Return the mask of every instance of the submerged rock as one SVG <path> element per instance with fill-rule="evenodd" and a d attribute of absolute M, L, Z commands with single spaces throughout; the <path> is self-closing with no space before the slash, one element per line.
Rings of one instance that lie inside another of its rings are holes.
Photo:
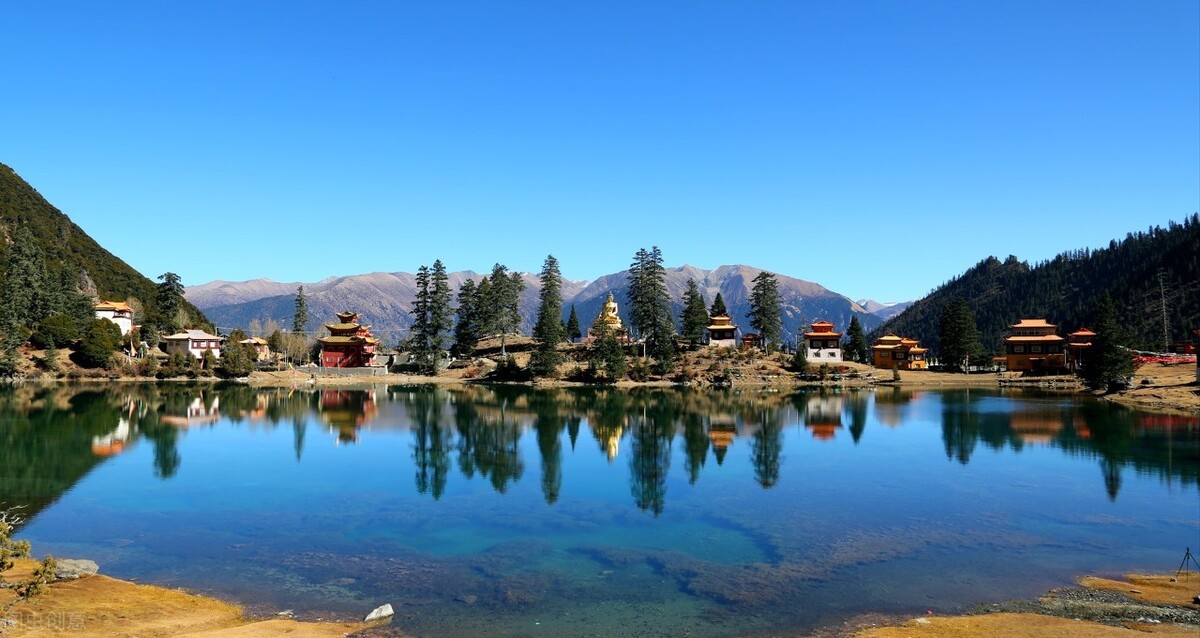
<path fill-rule="evenodd" d="M 98 564 L 92 560 L 82 559 L 57 559 L 55 577 L 59 580 L 70 580 L 77 579 L 83 576 L 88 576 L 97 574 L 99 570 Z"/>
<path fill-rule="evenodd" d="M 385 604 L 376 608 L 365 617 L 364 622 L 369 622 L 390 617 L 394 615 L 394 610 L 390 604 Z"/>

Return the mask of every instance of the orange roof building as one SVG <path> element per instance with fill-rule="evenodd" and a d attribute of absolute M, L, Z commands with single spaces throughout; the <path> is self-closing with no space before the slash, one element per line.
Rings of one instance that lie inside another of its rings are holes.
<path fill-rule="evenodd" d="M 1096 337 L 1096 333 L 1087 328 L 1082 328 L 1068 335 L 1068 340 L 1065 351 L 1065 359 L 1066 367 L 1072 371 L 1078 371 L 1082 366 L 1084 357 L 1092 344 L 1092 340 Z"/>
<path fill-rule="evenodd" d="M 1066 338 L 1057 335 L 1057 325 L 1052 324 L 1041 318 L 1031 319 L 1024 318 L 1010 326 L 1010 336 L 1005 338 L 1006 355 L 1003 359 L 1009 371 L 1047 372 L 1067 369 L 1065 351 Z"/>
<path fill-rule="evenodd" d="M 732 323 L 732 318 L 726 315 L 715 315 L 710 318 L 711 325 L 707 326 L 708 336 L 708 345 L 732 348 L 737 346 L 736 334 L 738 329 L 736 325 Z"/>
<path fill-rule="evenodd" d="M 818 321 L 811 324 L 811 330 L 802 334 L 804 345 L 807 349 L 807 358 L 811 361 L 821 362 L 826 361 L 842 361 L 843 359 L 840 343 L 842 333 L 834 331 L 834 324 L 827 321 Z"/>
<path fill-rule="evenodd" d="M 97 318 L 106 319 L 116 324 L 120 329 L 123 336 L 127 334 L 134 328 L 133 323 L 133 309 L 128 303 L 103 300 L 94 305 L 94 311 Z"/>
<path fill-rule="evenodd" d="M 901 337 L 893 334 L 889 334 L 878 339 L 872 347 L 873 364 L 876 368 L 908 370 L 922 370 L 927 369 L 927 348 L 921 347 L 919 341 L 914 339 Z"/>

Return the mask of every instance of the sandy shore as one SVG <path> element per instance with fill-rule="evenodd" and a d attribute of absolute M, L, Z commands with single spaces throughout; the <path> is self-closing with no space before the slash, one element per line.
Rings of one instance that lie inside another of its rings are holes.
<path fill-rule="evenodd" d="M 1200 606 L 1191 601 L 1200 591 L 1200 574 L 1194 573 L 1173 583 L 1173 577 L 1130 575 L 1126 582 L 1090 577 L 1080 579 L 1080 587 L 1056 590 L 1036 601 L 1019 601 L 981 606 L 976 613 L 957 616 L 924 616 L 906 621 L 865 615 L 812 635 L 822 638 L 849 636 L 855 638 L 944 637 L 1115 638 L 1148 634 L 1194 638 L 1200 634 Z M 239 606 L 207 597 L 155 586 L 135 584 L 98 575 L 53 584 L 45 594 L 13 606 L 0 623 L 0 636 L 19 638 L 69 635 L 86 638 L 113 636 L 147 638 L 184 637 L 188 638 L 313 637 L 371 636 L 372 624 L 331 622 L 303 622 L 282 618 L 251 621 Z M 25 560 L 5 576 L 17 579 L 31 570 L 34 562 Z M 0 591 L 0 608 L 13 598 L 8 590 Z M 398 628 L 388 627 L 387 636 L 398 636 Z"/>

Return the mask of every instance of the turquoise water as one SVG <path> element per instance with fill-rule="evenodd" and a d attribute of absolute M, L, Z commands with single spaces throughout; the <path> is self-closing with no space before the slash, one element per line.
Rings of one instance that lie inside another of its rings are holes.
<path fill-rule="evenodd" d="M 386 601 L 398 611 L 394 626 L 419 636 L 726 636 L 808 631 L 863 612 L 950 613 L 982 601 L 1032 596 L 1086 572 L 1173 571 L 1188 547 L 1200 547 L 1200 424 L 1194 419 L 1140 413 L 1081 398 L 993 391 L 714 392 L 659 390 L 535 391 L 523 388 L 469 389 L 381 386 L 365 391 L 291 391 L 161 385 L 101 388 L 20 388 L 0 393 L 0 502 L 23 507 L 30 520 L 19 532 L 41 553 L 95 558 L 107 574 L 209 593 L 241 602 L 258 614 L 294 609 L 301 617 L 357 618 Z"/>

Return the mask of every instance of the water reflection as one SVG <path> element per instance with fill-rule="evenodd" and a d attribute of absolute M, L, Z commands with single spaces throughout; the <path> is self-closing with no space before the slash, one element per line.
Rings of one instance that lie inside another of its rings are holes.
<path fill-rule="evenodd" d="M 326 425 L 336 444 L 364 443 L 364 430 L 410 432 L 414 490 L 440 500 L 456 472 L 465 480 L 485 479 L 497 493 L 505 493 L 526 474 L 521 438 L 531 431 L 539 457 L 541 496 L 551 506 L 562 499 L 565 444 L 575 453 L 580 430 L 589 429 L 598 451 L 611 464 L 626 456 L 632 502 L 637 508 L 658 516 L 667 508 L 672 459 L 678 441 L 686 482 L 695 485 L 705 473 L 720 471 L 730 451 L 743 444 L 756 483 L 764 489 L 774 488 L 787 473 L 784 438 L 789 429 L 799 428 L 821 445 L 837 445 L 848 432 L 846 443 L 858 447 L 872 441 L 865 433 L 868 420 L 897 429 L 933 411 L 939 418 L 945 458 L 966 466 L 980 448 L 1018 453 L 1031 446 L 1057 448 L 1067 455 L 1095 459 L 1100 483 L 1110 499 L 1118 499 L 1126 472 L 1151 475 L 1186 486 L 1196 486 L 1200 469 L 1200 425 L 1197 418 L 1145 414 L 1070 395 L 1019 401 L 994 391 L 966 390 L 926 393 L 890 389 L 874 391 L 766 392 L 585 389 L 548 391 L 517 387 L 449 389 L 411 386 L 315 391 L 167 385 L 107 387 L 32 386 L 0 390 L 0 494 L 9 503 L 27 505 L 34 516 L 97 465 L 147 442 L 152 449 L 152 474 L 165 481 L 186 470 L 179 444 L 191 429 L 212 427 L 222 419 L 237 426 L 272 429 L 289 425 L 295 460 L 302 463 L 310 419 Z"/>

